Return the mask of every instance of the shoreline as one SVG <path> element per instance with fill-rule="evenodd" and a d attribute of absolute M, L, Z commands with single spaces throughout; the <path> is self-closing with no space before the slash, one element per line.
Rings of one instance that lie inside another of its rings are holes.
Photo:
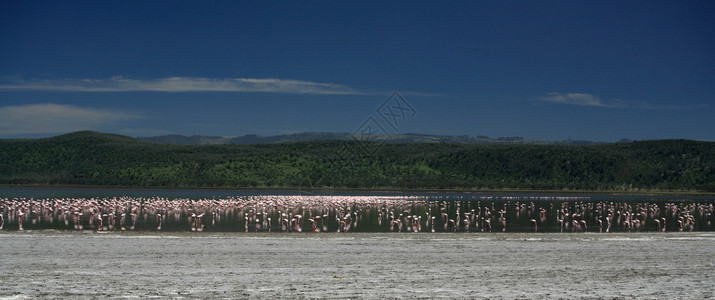
<path fill-rule="evenodd" d="M 515 194 L 519 195 L 532 194 L 551 194 L 600 195 L 629 196 L 715 196 L 715 192 L 697 191 L 633 191 L 599 190 L 594 191 L 586 190 L 536 190 L 514 189 L 424 189 L 378 188 L 311 188 L 289 187 L 211 187 L 189 186 L 170 187 L 164 186 L 114 186 L 92 185 L 63 185 L 41 184 L 0 184 L 0 188 L 33 188 L 50 189 L 54 188 L 59 189 L 115 189 L 138 190 L 145 189 L 168 190 L 193 190 L 246 191 L 269 192 L 271 191 L 318 194 L 325 193 L 328 191 L 342 193 L 434 193 L 457 194 Z"/>
<path fill-rule="evenodd" d="M 664 232 L 652 231 L 630 232 L 509 232 L 367 232 L 250 232 L 231 231 L 227 232 L 208 231 L 202 232 L 180 231 L 163 231 L 141 230 L 114 231 L 80 230 L 40 229 L 38 230 L 0 230 L 0 236 L 47 236 L 70 237 L 127 238 L 183 238 L 198 239 L 205 238 L 209 239 L 234 238 L 263 239 L 346 239 L 363 239 L 428 240 L 493 240 L 518 241 L 585 240 L 591 241 L 615 239 L 634 240 L 644 239 L 657 240 L 663 240 L 702 239 L 715 241 L 715 231 L 672 231 Z"/>
<path fill-rule="evenodd" d="M 680 299 L 707 299 L 713 297 L 712 277 L 715 267 L 711 259 L 715 252 L 715 235 L 699 233 L 647 234 L 489 234 L 471 235 L 449 234 L 333 234 L 264 236 L 260 235 L 137 235 L 14 233 L 1 235 L 0 252 L 6 253 L 1 280 L 10 284 L 0 286 L 0 297 L 27 298 L 246 298 L 257 299 L 300 298 L 323 299 L 331 298 L 360 299 L 406 298 L 535 299 L 630 299 L 635 298 Z"/>

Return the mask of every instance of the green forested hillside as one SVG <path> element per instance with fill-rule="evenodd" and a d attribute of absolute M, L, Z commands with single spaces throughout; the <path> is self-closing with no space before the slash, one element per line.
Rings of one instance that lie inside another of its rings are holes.
<path fill-rule="evenodd" d="M 683 140 L 668 140 L 586 145 L 556 145 L 417 143 L 402 144 L 396 143 L 377 144 L 352 141 L 320 141 L 255 145 L 179 145 L 157 144 L 122 136 L 90 132 L 79 132 L 51 138 L 20 140 L 0 140 L 0 184 L 50 184 L 184 187 L 308 188 L 313 187 L 384 189 L 495 189 L 637 191 L 641 190 L 715 191 L 715 143 Z M 372 154 L 364 149 L 374 150 Z"/>

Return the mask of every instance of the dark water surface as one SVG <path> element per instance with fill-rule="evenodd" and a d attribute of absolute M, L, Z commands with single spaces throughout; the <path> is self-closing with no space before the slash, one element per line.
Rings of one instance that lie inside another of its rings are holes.
<path fill-rule="evenodd" d="M 131 231 L 278 232 L 441 232 L 601 232 L 714 231 L 712 224 L 715 196 L 632 196 L 589 194 L 568 195 L 562 194 L 399 193 L 339 192 L 307 193 L 302 192 L 192 189 L 48 188 L 0 188 L 1 213 L 3 218 L 2 230 L 39 230 L 47 229 L 64 230 Z"/>

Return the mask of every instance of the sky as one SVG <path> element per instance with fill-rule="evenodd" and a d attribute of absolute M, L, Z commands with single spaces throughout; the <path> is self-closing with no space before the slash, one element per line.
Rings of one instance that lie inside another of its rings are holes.
<path fill-rule="evenodd" d="M 676 138 L 715 141 L 715 1 L 276 1 L 0 1 L 0 138 L 39 138 L 88 129 L 137 137 L 172 134 L 222 136 L 271 135 L 307 132 L 374 133 L 407 133 L 504 137 L 516 136 L 539 140 L 584 140 L 614 142 L 624 138 L 635 140 Z"/>

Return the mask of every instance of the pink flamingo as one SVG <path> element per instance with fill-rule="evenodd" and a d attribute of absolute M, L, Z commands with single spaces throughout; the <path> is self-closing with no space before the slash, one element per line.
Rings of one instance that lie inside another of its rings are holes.
<path fill-rule="evenodd" d="M 22 210 L 19 210 L 18 213 L 18 221 L 19 229 L 17 229 L 21 231 L 24 230 L 22 225 L 24 213 L 23 214 Z"/>
<path fill-rule="evenodd" d="M 204 225 L 202 225 L 202 218 L 204 217 L 205 213 L 203 213 L 197 216 L 196 217 L 197 221 L 196 230 L 199 231 L 203 231 L 204 227 Z"/>
<path fill-rule="evenodd" d="M 449 219 L 448 222 L 449 225 L 448 226 L 451 231 L 456 232 L 456 224 L 454 220 L 453 219 Z"/>
<path fill-rule="evenodd" d="M 126 217 L 126 213 L 122 213 L 120 219 L 120 225 L 119 223 L 121 231 L 125 231 L 126 230 L 125 225 L 124 227 Z"/>
<path fill-rule="evenodd" d="M 660 232 L 661 230 L 661 223 L 659 219 L 654 219 L 654 221 L 656 225 L 656 231 Z"/>
<path fill-rule="evenodd" d="M 191 231 L 195 231 L 197 230 L 196 217 L 195 213 L 192 213 L 189 217 L 190 224 L 191 228 Z"/>
<path fill-rule="evenodd" d="M 585 220 L 581 220 L 580 223 L 582 227 L 584 232 L 587 232 L 588 231 L 587 227 L 586 222 Z"/>
<path fill-rule="evenodd" d="M 101 214 L 99 214 L 96 216 L 97 222 L 97 230 L 102 230 L 102 224 L 103 220 Z"/>

